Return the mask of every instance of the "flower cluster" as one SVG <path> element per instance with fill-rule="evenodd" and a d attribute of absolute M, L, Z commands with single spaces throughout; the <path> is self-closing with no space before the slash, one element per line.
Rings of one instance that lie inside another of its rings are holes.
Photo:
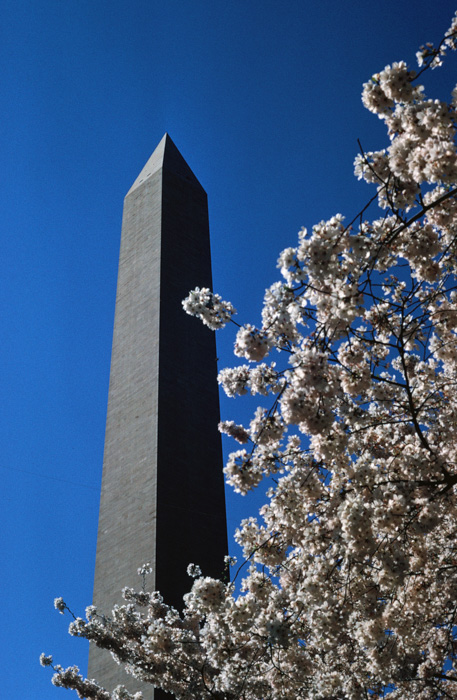
<path fill-rule="evenodd" d="M 249 433 L 241 425 L 237 425 L 234 421 L 221 421 L 218 426 L 220 432 L 228 435 L 236 440 L 242 444 L 248 442 L 249 438 Z"/>
<path fill-rule="evenodd" d="M 54 607 L 62 614 L 64 614 L 66 607 L 67 607 L 62 597 L 59 597 L 54 599 Z"/>
<path fill-rule="evenodd" d="M 363 103 L 387 124 L 387 148 L 356 157 L 356 175 L 375 185 L 380 213 L 365 221 L 367 207 L 348 226 L 340 214 L 299 233 L 297 245 L 282 251 L 277 264 L 283 277 L 266 291 L 260 327 L 244 324 L 236 335 L 235 354 L 249 363 L 221 371 L 219 381 L 228 396 L 260 395 L 268 407 L 259 407 L 246 427 L 225 419 L 219 429 L 246 446 L 231 453 L 225 468 L 227 482 L 244 495 L 269 476 L 271 485 L 258 517 L 244 519 L 235 536 L 245 555 L 240 594 L 234 585 L 205 576 L 194 564 L 188 569 L 194 580 L 181 614 L 166 604 L 158 593 L 124 591 L 125 604 L 105 617 L 90 609 L 86 619 L 72 621 L 71 632 L 109 650 L 129 673 L 184 700 L 283 700 L 391 698 L 395 700 L 432 700 L 457 697 L 457 221 L 456 90 L 449 104 L 427 98 L 417 81 L 424 69 L 438 65 L 448 50 L 457 48 L 457 16 L 440 45 L 421 48 L 418 76 L 402 62 L 388 66 L 363 87 Z M 235 310 L 205 288 L 191 293 L 183 306 L 215 330 L 225 324 Z M 130 696 L 108 692 L 79 676 L 77 669 L 56 669 L 55 683 L 103 700 Z M 263 361 L 274 347 L 281 355 L 277 365 Z M 62 599 L 55 600 L 58 611 L 67 609 Z M 42 656 L 42 665 L 52 665 L 51 657 Z"/>
<path fill-rule="evenodd" d="M 187 314 L 200 318 L 205 325 L 214 330 L 224 327 L 226 324 L 236 312 L 231 303 L 223 301 L 219 295 L 213 293 L 207 288 L 197 288 L 190 292 L 187 298 L 183 300 L 182 305 Z"/>

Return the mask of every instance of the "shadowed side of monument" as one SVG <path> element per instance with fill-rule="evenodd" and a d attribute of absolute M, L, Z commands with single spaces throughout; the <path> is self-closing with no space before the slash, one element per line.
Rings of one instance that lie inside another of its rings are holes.
<path fill-rule="evenodd" d="M 120 592 L 124 586 L 138 588 L 141 583 L 136 571 L 144 562 L 151 562 L 154 572 L 148 579 L 148 588 L 160 590 L 166 602 L 182 609 L 182 597 L 193 583 L 186 572 L 188 563 L 199 563 L 205 575 L 222 576 L 227 543 L 221 443 L 217 425 L 219 419 L 215 335 L 183 312 L 181 301 L 194 286 L 212 286 L 207 199 L 205 192 L 168 135 L 166 134 L 125 197 L 112 353 L 94 591 L 94 604 L 105 613 L 122 600 Z M 171 697 L 127 676 L 107 652 L 93 647 L 89 654 L 89 674 L 110 690 L 122 682 L 131 692 L 141 690 L 146 700 Z"/>

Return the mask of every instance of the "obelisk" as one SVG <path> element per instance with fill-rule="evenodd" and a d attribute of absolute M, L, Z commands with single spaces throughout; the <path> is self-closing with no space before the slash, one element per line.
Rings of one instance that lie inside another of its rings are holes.
<path fill-rule="evenodd" d="M 166 603 L 182 608 L 182 596 L 193 584 L 186 572 L 188 563 L 198 563 L 205 575 L 222 576 L 227 543 L 221 444 L 217 427 L 219 411 L 214 333 L 183 312 L 181 301 L 196 286 L 212 287 L 207 195 L 169 136 L 165 135 L 125 197 L 121 240 L 106 429 L 93 602 L 99 610 L 109 614 L 114 604 L 123 602 L 120 592 L 125 585 L 137 589 L 142 585 L 136 569 L 150 561 L 154 570 L 148 581 L 148 590 L 160 590 Z M 127 675 L 106 652 L 91 646 L 88 673 L 111 692 L 117 684 L 125 684 L 131 692 L 142 691 L 146 700 L 169 696 Z"/>

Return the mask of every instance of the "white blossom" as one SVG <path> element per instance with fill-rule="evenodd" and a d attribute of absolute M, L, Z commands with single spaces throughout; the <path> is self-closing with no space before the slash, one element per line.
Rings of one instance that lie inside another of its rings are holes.
<path fill-rule="evenodd" d="M 265 331 L 256 328 L 251 323 L 239 329 L 236 337 L 234 354 L 254 362 L 262 360 L 269 352 L 273 344 L 272 340 Z"/>
<path fill-rule="evenodd" d="M 143 576 L 150 575 L 153 571 L 153 569 L 150 563 L 146 563 L 139 567 L 137 571 L 138 575 Z"/>
<path fill-rule="evenodd" d="M 202 574 L 201 570 L 199 566 L 195 564 L 189 564 L 187 568 L 187 574 L 193 578 L 195 578 L 200 577 Z"/>
<path fill-rule="evenodd" d="M 220 432 L 228 435 L 233 438 L 237 441 L 242 444 L 248 442 L 249 438 L 249 434 L 242 425 L 238 425 L 233 421 L 221 421 L 218 426 Z"/>
<path fill-rule="evenodd" d="M 50 656 L 48 656 L 43 653 L 40 656 L 40 664 L 45 667 L 48 666 L 52 666 L 53 662 L 53 657 L 49 655 Z"/>
<path fill-rule="evenodd" d="M 66 605 L 62 597 L 58 597 L 54 599 L 54 607 L 62 614 L 64 614 L 66 607 Z"/>
<path fill-rule="evenodd" d="M 227 323 L 236 312 L 233 306 L 228 302 L 223 301 L 219 295 L 213 293 L 207 288 L 202 288 L 196 287 L 182 303 L 184 309 L 188 314 L 199 317 L 205 325 L 214 330 L 221 328 Z"/>

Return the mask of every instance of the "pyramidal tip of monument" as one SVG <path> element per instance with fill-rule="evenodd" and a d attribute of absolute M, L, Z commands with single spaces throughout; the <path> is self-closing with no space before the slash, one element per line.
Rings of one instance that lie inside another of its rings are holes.
<path fill-rule="evenodd" d="M 198 187 L 202 187 L 198 180 L 188 165 L 172 140 L 168 133 L 165 133 L 161 140 L 129 190 L 127 195 L 144 183 L 149 178 L 160 170 L 166 170 L 185 179 Z"/>

